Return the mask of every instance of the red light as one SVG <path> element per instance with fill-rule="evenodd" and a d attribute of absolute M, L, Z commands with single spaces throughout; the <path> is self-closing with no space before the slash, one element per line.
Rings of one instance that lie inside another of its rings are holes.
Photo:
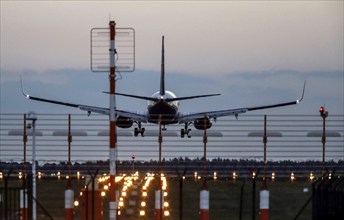
<path fill-rule="evenodd" d="M 324 113 L 325 111 L 325 109 L 322 105 L 319 110 L 320 113 Z"/>

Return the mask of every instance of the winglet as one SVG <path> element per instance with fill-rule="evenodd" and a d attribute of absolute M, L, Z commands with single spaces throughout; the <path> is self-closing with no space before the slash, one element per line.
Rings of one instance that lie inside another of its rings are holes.
<path fill-rule="evenodd" d="M 303 92 L 302 93 L 301 99 L 297 100 L 297 103 L 299 103 L 303 100 L 305 91 L 306 83 L 306 79 L 304 82 Z"/>
<path fill-rule="evenodd" d="M 24 92 L 23 84 L 22 77 L 20 77 L 21 87 L 22 93 L 26 98 L 30 98 L 30 96 Z"/>

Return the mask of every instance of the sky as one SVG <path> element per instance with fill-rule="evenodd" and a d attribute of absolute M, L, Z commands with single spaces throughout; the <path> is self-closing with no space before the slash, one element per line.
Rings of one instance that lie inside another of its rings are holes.
<path fill-rule="evenodd" d="M 135 71 L 131 73 L 122 73 L 116 88 L 118 92 L 149 96 L 159 90 L 159 79 L 161 48 L 161 35 L 165 36 L 166 87 L 181 96 L 215 93 L 222 93 L 217 97 L 181 102 L 180 111 L 212 110 L 256 106 L 300 99 L 304 81 L 307 81 L 305 98 L 301 105 L 277 109 L 255 112 L 259 114 L 318 114 L 319 105 L 325 105 L 330 114 L 344 114 L 344 63 L 343 1 L 69 1 L 1 1 L 1 44 L 0 113 L 24 113 L 32 110 L 41 113 L 81 113 L 79 110 L 26 100 L 21 94 L 20 85 L 20 75 L 23 79 L 25 90 L 32 95 L 75 103 L 107 107 L 109 103 L 107 95 L 101 92 L 109 90 L 107 73 L 93 73 L 90 69 L 90 32 L 92 28 L 108 27 L 109 20 L 115 20 L 118 27 L 129 27 L 135 29 Z M 122 109 L 146 110 L 146 101 L 117 97 L 117 108 Z"/>

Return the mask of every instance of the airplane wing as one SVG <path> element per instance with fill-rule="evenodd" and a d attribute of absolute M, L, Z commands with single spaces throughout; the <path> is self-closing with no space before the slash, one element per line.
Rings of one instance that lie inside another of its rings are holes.
<path fill-rule="evenodd" d="M 50 103 L 54 104 L 67 106 L 77 108 L 84 111 L 88 112 L 88 114 L 95 113 L 106 115 L 110 114 L 109 108 L 105 108 L 101 107 L 93 106 L 78 104 L 59 101 L 48 99 L 38 98 L 40 97 L 35 97 L 25 93 L 22 85 L 22 94 L 27 98 L 32 100 Z M 118 109 L 115 111 L 116 117 L 127 117 L 132 119 L 133 121 L 138 122 L 147 122 L 147 114 L 146 112 L 142 112 L 136 111 L 137 112 L 131 111 L 129 111 L 119 110 Z"/>
<path fill-rule="evenodd" d="M 181 123 L 185 123 L 193 121 L 197 119 L 204 118 L 205 116 L 209 118 L 213 118 L 216 119 L 217 117 L 221 117 L 235 115 L 236 117 L 240 114 L 247 113 L 245 112 L 252 111 L 266 109 L 280 107 L 292 105 L 295 105 L 299 103 L 303 100 L 305 89 L 306 82 L 305 80 L 301 99 L 295 101 L 287 102 L 280 103 L 271 105 L 267 105 L 252 107 L 233 109 L 224 110 L 212 111 L 205 112 L 185 113 L 180 113 L 175 120 L 179 122 L 181 125 Z"/>

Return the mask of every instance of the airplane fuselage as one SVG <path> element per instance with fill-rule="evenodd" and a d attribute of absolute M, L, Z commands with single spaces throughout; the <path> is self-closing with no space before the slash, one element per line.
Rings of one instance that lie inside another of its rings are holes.
<path fill-rule="evenodd" d="M 178 111 L 179 103 L 178 101 L 167 102 L 166 99 L 173 99 L 178 97 L 172 92 L 166 90 L 162 96 L 159 91 L 150 96 L 153 98 L 157 98 L 157 101 L 149 101 L 148 104 L 147 108 L 148 112 L 148 120 L 150 123 L 154 123 L 158 124 L 160 116 L 161 116 L 161 124 L 164 124 L 163 125 L 176 123 L 179 122 L 175 120 L 175 117 Z"/>

